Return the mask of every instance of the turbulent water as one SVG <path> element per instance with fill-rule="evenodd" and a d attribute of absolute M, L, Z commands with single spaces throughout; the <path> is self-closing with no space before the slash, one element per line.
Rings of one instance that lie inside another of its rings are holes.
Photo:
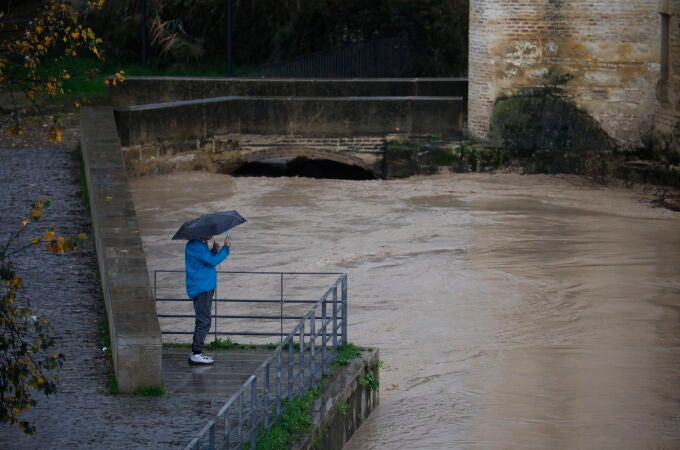
<path fill-rule="evenodd" d="M 133 179 L 132 184 L 149 269 L 181 269 L 183 245 L 168 239 L 183 221 L 211 210 L 238 209 L 249 221 L 233 232 L 233 253 L 223 270 L 342 271 L 350 274 L 349 338 L 358 345 L 379 347 L 384 366 L 381 374 L 380 405 L 345 448 L 351 449 L 456 448 L 680 448 L 680 214 L 649 206 L 639 192 L 599 188 L 578 177 L 500 175 L 420 177 L 396 181 L 315 180 L 302 178 L 235 178 L 198 172 Z"/>

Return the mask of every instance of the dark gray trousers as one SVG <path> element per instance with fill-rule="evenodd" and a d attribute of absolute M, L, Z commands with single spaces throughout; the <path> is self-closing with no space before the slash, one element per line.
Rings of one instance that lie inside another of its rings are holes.
<path fill-rule="evenodd" d="M 212 302 L 214 294 L 214 289 L 200 294 L 192 299 L 195 313 L 195 326 L 192 344 L 192 353 L 202 353 L 205 339 L 210 329 L 211 323 L 211 316 Z"/>

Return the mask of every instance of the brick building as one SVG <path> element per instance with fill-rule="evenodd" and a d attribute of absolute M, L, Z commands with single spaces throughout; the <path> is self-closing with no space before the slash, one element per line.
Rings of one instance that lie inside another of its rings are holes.
<path fill-rule="evenodd" d="M 512 95 L 525 89 L 544 86 L 551 75 L 569 74 L 571 78 L 563 87 L 569 101 L 592 117 L 612 139 L 624 147 L 635 147 L 652 131 L 670 134 L 680 121 L 680 0 L 470 0 L 469 88 L 468 128 L 472 136 L 483 138 L 488 136 L 493 108 L 498 97 Z"/>

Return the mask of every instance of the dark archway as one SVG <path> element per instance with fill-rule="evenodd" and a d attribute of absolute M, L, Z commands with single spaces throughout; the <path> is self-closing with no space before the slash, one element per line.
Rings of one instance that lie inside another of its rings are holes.
<path fill-rule="evenodd" d="M 295 176 L 322 179 L 345 179 L 358 180 L 375 179 L 377 178 L 374 173 L 356 165 L 350 165 L 327 159 L 316 159 L 299 156 L 291 159 L 279 158 L 248 162 L 243 165 L 232 173 L 233 176 L 255 176 L 278 177 Z"/>

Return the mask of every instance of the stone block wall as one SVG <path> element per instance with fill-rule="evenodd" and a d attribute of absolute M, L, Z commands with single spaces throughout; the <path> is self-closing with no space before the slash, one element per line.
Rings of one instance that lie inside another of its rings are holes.
<path fill-rule="evenodd" d="M 469 88 L 468 128 L 472 136 L 483 138 L 488 136 L 491 113 L 496 100 L 501 96 L 516 94 L 527 88 L 544 87 L 554 75 L 569 74 L 573 78 L 564 85 L 566 96 L 577 107 L 591 115 L 620 146 L 636 146 L 653 127 L 658 104 L 656 92 L 660 71 L 660 27 L 661 19 L 658 0 L 611 0 L 603 1 L 581 0 L 470 0 Z M 674 9 L 679 2 L 670 0 Z"/>
<path fill-rule="evenodd" d="M 459 97 L 399 97 L 377 98 L 372 97 L 312 98 L 290 97 L 219 97 L 210 99 L 179 101 L 168 103 L 122 107 L 115 112 L 122 145 L 127 146 L 172 140 L 206 139 L 216 135 L 233 133 L 294 136 L 299 137 L 348 137 L 372 135 L 384 135 L 392 133 L 458 135 L 462 132 L 463 100 Z"/>
<path fill-rule="evenodd" d="M 127 146 L 122 149 L 128 172 L 131 176 L 165 173 L 171 173 L 177 171 L 202 170 L 221 173 L 230 173 L 246 163 L 277 158 L 289 158 L 303 156 L 312 159 L 327 159 L 349 165 L 355 165 L 378 175 L 382 174 L 383 147 L 386 140 L 395 136 L 313 137 L 278 135 L 245 134 L 234 133 L 214 136 L 205 139 L 183 140 L 174 140 Z"/>

